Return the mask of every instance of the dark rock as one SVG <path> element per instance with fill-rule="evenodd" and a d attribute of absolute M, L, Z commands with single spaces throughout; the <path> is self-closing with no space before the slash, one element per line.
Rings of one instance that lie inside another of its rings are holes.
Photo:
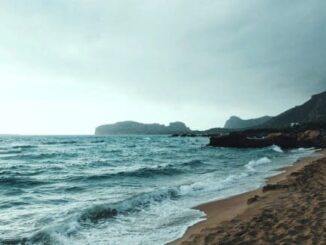
<path fill-rule="evenodd" d="M 284 133 L 280 132 L 263 134 L 259 131 L 259 133 L 256 137 L 252 132 L 248 134 L 244 132 L 236 132 L 225 135 L 214 136 L 210 138 L 209 146 L 220 147 L 243 148 L 261 148 L 270 146 L 277 145 L 283 149 L 297 148 L 302 147 L 314 147 L 319 148 L 324 146 L 326 142 L 326 136 L 322 135 L 320 131 L 316 130 L 306 130 L 308 131 L 293 133 Z"/>
<path fill-rule="evenodd" d="M 267 185 L 263 187 L 262 191 L 265 192 L 273 190 L 277 190 L 287 188 L 289 187 L 289 185 L 275 184 L 267 184 Z"/>
<path fill-rule="evenodd" d="M 247 138 L 245 134 L 239 133 L 231 133 L 227 135 L 215 136 L 211 137 L 210 140 L 209 144 L 210 146 L 221 147 L 242 148 L 255 148 L 266 147 L 270 145 L 271 145 L 270 142 L 263 139 L 253 139 Z"/>
<path fill-rule="evenodd" d="M 254 195 L 256 196 L 250 198 L 247 200 L 247 204 L 249 205 L 259 200 L 259 196 L 258 195 Z"/>

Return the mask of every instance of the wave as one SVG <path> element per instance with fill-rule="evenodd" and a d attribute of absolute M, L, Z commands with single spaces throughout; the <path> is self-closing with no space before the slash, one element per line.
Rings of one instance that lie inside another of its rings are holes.
<path fill-rule="evenodd" d="M 0 172 L 0 176 L 31 176 L 40 174 L 44 172 L 45 170 L 42 168 L 28 169 L 30 170 L 22 169 L 18 170 L 19 168 L 15 166 L 13 166 L 5 169 L 1 169 Z"/>
<path fill-rule="evenodd" d="M 79 142 L 76 141 L 51 141 L 47 142 L 44 142 L 43 145 L 62 145 L 71 144 L 75 144 Z"/>
<path fill-rule="evenodd" d="M 232 174 L 226 177 L 222 182 L 223 183 L 227 183 L 234 182 L 240 179 L 248 176 L 248 173 L 241 173 L 237 174 Z"/>
<path fill-rule="evenodd" d="M 255 167 L 259 165 L 271 163 L 272 162 L 269 158 L 265 157 L 263 157 L 257 160 L 252 160 L 247 164 L 245 166 L 248 170 L 252 171 L 256 171 Z"/>
<path fill-rule="evenodd" d="M 31 178 L 26 178 L 8 177 L 0 177 L 0 184 L 1 186 L 14 187 L 31 187 L 39 185 L 46 184 L 45 182 L 41 181 Z"/>
<path fill-rule="evenodd" d="M 84 223 L 97 223 L 102 220 L 107 219 L 114 217 L 118 215 L 118 213 L 117 209 L 109 207 L 107 207 L 103 205 L 99 205 L 99 206 L 94 207 L 86 211 L 80 216 L 79 221 L 79 222 Z"/>
<path fill-rule="evenodd" d="M 5 245 L 21 245 L 28 244 L 28 238 L 13 238 L 11 239 L 0 239 L 0 244 Z"/>
<path fill-rule="evenodd" d="M 93 140 L 95 141 L 92 141 L 90 142 L 95 144 L 98 143 L 104 143 L 106 141 L 104 140 Z"/>
<path fill-rule="evenodd" d="M 85 190 L 85 188 L 77 186 L 69 186 L 71 187 L 67 187 L 63 188 L 64 191 L 69 192 L 80 192 Z"/>
<path fill-rule="evenodd" d="M 10 202 L 5 202 L 1 204 L 0 205 L 0 209 L 5 209 L 19 206 L 23 206 L 25 207 L 30 204 L 29 202 L 21 201 L 8 201 Z"/>
<path fill-rule="evenodd" d="M 33 145 L 17 145 L 13 146 L 4 148 L 6 147 L 4 147 L 0 148 L 0 154 L 19 154 L 26 150 L 34 148 L 37 148 L 37 146 Z"/>
<path fill-rule="evenodd" d="M 0 155 L 13 154 L 19 154 L 23 152 L 20 150 L 0 150 Z"/>
<path fill-rule="evenodd" d="M 14 149 L 26 149 L 37 148 L 37 146 L 33 145 L 16 145 L 11 147 Z"/>
<path fill-rule="evenodd" d="M 75 213 L 67 217 L 62 223 L 47 227 L 35 233 L 28 237 L 8 239 L 0 239 L 0 244 L 72 244 L 73 241 L 68 238 L 74 234 L 83 227 L 88 227 L 91 225 L 106 221 L 119 215 L 123 215 L 138 212 L 152 205 L 158 204 L 166 200 L 175 200 L 179 195 L 178 190 L 174 189 L 161 189 L 152 192 L 142 193 L 127 199 L 118 202 L 93 206 L 84 210 L 80 213 Z"/>
<path fill-rule="evenodd" d="M 311 152 L 315 150 L 314 148 L 299 148 L 291 150 L 291 153 L 302 153 L 311 151 Z"/>
<path fill-rule="evenodd" d="M 17 238 L 0 240 L 0 244 L 9 245 L 33 245 L 31 244 L 39 245 L 48 244 L 46 245 L 59 244 L 68 244 L 70 243 L 65 243 L 61 240 L 67 240 L 65 239 L 60 239 L 56 233 L 51 231 L 44 230 L 38 232 L 30 237 Z"/>
<path fill-rule="evenodd" d="M 168 166 L 161 166 L 154 168 L 150 168 L 146 167 L 130 172 L 121 172 L 116 174 L 120 176 L 135 177 L 144 177 L 144 178 L 156 176 L 163 175 L 167 176 L 174 175 L 182 173 L 183 172 L 179 169 L 175 168 L 171 165 L 166 165 Z"/>
<path fill-rule="evenodd" d="M 100 152 L 105 153 L 121 153 L 124 151 L 121 149 L 112 149 L 110 150 L 103 150 Z"/>
<path fill-rule="evenodd" d="M 146 167 L 137 169 L 132 171 L 123 171 L 116 173 L 109 173 L 97 175 L 94 175 L 87 177 L 87 180 L 95 180 L 106 179 L 116 177 L 129 177 L 148 178 L 158 176 L 170 176 L 179 174 L 183 173 L 183 171 L 172 166 L 173 165 L 168 165 L 166 166 L 161 166 L 153 168 Z"/>
<path fill-rule="evenodd" d="M 73 241 L 68 237 L 70 237 L 83 227 L 88 227 L 95 224 L 106 221 L 119 215 L 123 215 L 131 213 L 135 213 L 147 208 L 151 205 L 154 205 L 162 202 L 165 200 L 173 200 L 179 197 L 178 191 L 174 189 L 162 189 L 155 191 L 146 193 L 142 193 L 133 197 L 114 203 L 108 204 L 96 205 L 84 210 L 78 214 L 75 213 L 65 219 L 64 222 L 56 225 L 47 227 L 33 234 L 29 237 L 8 239 L 0 239 L 0 244 L 39 244 L 73 244 Z"/>
<path fill-rule="evenodd" d="M 1 157 L 2 159 L 11 160 L 11 159 L 18 160 L 33 160 L 50 159 L 55 158 L 60 156 L 61 157 L 74 157 L 78 155 L 75 153 L 63 153 L 57 152 L 59 153 L 49 153 L 31 154 L 25 154 L 19 155 L 7 156 Z"/>
<path fill-rule="evenodd" d="M 178 190 L 170 188 L 166 189 L 157 190 L 153 192 L 146 193 L 142 193 L 133 197 L 126 199 L 122 201 L 110 204 L 104 205 L 97 205 L 83 211 L 81 215 L 79 216 L 78 221 L 82 224 L 93 223 L 97 223 L 103 220 L 109 219 L 114 217 L 120 214 L 125 214 L 134 212 L 138 212 L 156 203 L 159 203 L 165 200 L 173 200 L 177 199 L 180 195 Z"/>
<path fill-rule="evenodd" d="M 80 243 L 73 242 L 70 238 L 69 236 L 73 235 L 77 230 L 77 226 L 75 230 L 70 228 L 65 225 L 61 225 L 63 226 L 57 227 L 47 228 L 37 232 L 30 236 L 14 238 L 4 239 L 0 239 L 0 244 L 3 245 L 45 245 L 43 244 L 51 245 L 66 244 L 73 245 L 78 244 Z"/>
<path fill-rule="evenodd" d="M 199 160 L 191 160 L 193 161 L 186 162 L 181 165 L 185 166 L 199 166 L 203 165 L 203 162 Z"/>
<path fill-rule="evenodd" d="M 214 192 L 223 190 L 230 187 L 232 183 L 236 183 L 241 179 L 247 177 L 249 174 L 245 172 L 241 172 L 243 173 L 229 175 L 225 178 L 220 180 L 221 181 L 216 181 L 216 178 L 206 178 L 204 182 L 199 181 L 190 184 L 186 184 L 179 186 L 180 192 L 180 194 L 185 195 L 193 195 L 197 196 L 199 191 L 200 193 L 205 192 Z"/>
<path fill-rule="evenodd" d="M 274 151 L 279 153 L 283 153 L 283 150 L 281 149 L 282 148 L 276 145 L 273 145 L 272 147 L 272 151 L 273 149 Z"/>

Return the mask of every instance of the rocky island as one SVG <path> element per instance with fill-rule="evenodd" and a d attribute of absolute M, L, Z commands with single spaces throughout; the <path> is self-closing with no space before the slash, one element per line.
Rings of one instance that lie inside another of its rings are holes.
<path fill-rule="evenodd" d="M 95 135 L 99 136 L 112 135 L 154 135 L 185 134 L 193 132 L 182 122 L 173 122 L 166 126 L 161 124 L 155 123 L 149 124 L 141 123 L 133 121 L 125 121 L 123 122 L 118 122 L 114 124 L 100 125 L 102 126 L 97 127 L 95 131 Z"/>

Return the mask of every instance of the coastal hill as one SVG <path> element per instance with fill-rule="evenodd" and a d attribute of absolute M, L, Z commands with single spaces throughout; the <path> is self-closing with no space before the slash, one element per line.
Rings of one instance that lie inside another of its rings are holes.
<path fill-rule="evenodd" d="M 312 96 L 310 100 L 299 106 L 290 109 L 274 117 L 265 116 L 259 118 L 244 120 L 238 117 L 234 116 L 230 117 L 226 122 L 224 128 L 227 129 L 236 129 L 275 128 L 283 128 L 290 127 L 294 125 L 302 124 L 321 123 L 326 123 L 326 90 L 325 92 L 318 94 Z"/>
<path fill-rule="evenodd" d="M 224 128 L 231 129 L 241 129 L 248 128 L 260 125 L 264 123 L 265 123 L 271 119 L 273 118 L 269 116 L 259 117 L 261 118 L 259 118 L 244 120 L 236 116 L 231 116 L 226 122 Z"/>
<path fill-rule="evenodd" d="M 95 131 L 95 135 L 100 135 L 98 136 L 105 135 L 149 135 L 170 134 L 184 134 L 192 132 L 183 122 L 172 122 L 167 126 L 160 124 L 154 123 L 150 124 L 146 124 L 133 121 L 124 121 L 122 122 L 118 122 L 114 124 L 100 125 L 102 126 L 97 127 Z"/>
<path fill-rule="evenodd" d="M 263 123 L 258 127 L 263 128 L 282 128 L 291 126 L 291 124 L 321 123 L 326 123 L 326 90 L 325 92 L 318 94 L 312 96 L 310 100 L 301 105 L 288 110 L 275 117 L 274 117 L 265 123 Z"/>

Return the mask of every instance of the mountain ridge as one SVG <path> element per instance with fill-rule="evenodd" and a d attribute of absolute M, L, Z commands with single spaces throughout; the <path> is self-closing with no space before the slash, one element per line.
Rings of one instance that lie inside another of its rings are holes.
<path fill-rule="evenodd" d="M 272 118 L 272 119 L 260 125 L 259 124 L 259 128 L 276 128 L 289 127 L 296 124 L 317 123 L 321 123 L 326 122 L 326 91 L 318 94 L 312 95 L 310 99 L 302 104 L 289 109 Z"/>

